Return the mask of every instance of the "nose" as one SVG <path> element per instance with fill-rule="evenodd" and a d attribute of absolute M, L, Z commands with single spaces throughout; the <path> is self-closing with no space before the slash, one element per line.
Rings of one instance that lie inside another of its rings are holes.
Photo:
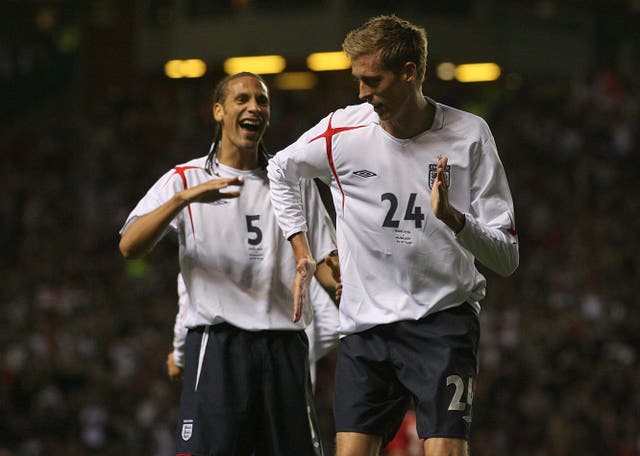
<path fill-rule="evenodd" d="M 248 109 L 252 112 L 259 112 L 261 108 L 260 105 L 260 103 L 255 98 L 251 98 L 249 102 L 248 103 Z"/>
<path fill-rule="evenodd" d="M 370 87 L 362 81 L 359 81 L 358 88 L 359 92 L 358 96 L 360 100 L 366 101 L 370 101 L 370 100 L 372 96 L 372 92 Z"/>

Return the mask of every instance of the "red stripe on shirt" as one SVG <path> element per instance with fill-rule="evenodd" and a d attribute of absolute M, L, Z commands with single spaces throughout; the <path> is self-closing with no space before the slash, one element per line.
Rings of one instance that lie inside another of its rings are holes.
<path fill-rule="evenodd" d="M 176 166 L 174 169 L 175 174 L 177 174 L 181 179 L 185 190 L 189 188 L 185 173 L 186 170 L 193 169 L 201 169 L 196 166 Z M 188 203 L 187 208 L 191 225 L 192 232 L 195 239 L 195 230 L 190 203 Z"/>
<path fill-rule="evenodd" d="M 364 127 L 364 125 L 333 128 L 332 125 L 332 119 L 334 114 L 332 114 L 329 119 L 327 129 L 321 134 L 311 139 L 309 143 L 322 138 L 325 138 L 326 144 L 326 151 L 329 165 L 338 187 L 342 196 L 342 209 L 344 213 L 345 196 L 340 179 L 339 179 L 333 158 L 332 143 L 332 139 L 335 134 Z"/>

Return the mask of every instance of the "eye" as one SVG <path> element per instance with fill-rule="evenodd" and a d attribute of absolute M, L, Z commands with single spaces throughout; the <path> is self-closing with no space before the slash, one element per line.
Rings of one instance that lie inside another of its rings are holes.
<path fill-rule="evenodd" d="M 377 87 L 380 83 L 380 78 L 364 77 L 366 78 L 362 78 L 362 82 L 368 86 L 371 87 Z"/>
<path fill-rule="evenodd" d="M 248 96 L 244 95 L 240 95 L 235 98 L 236 103 L 241 104 L 243 104 L 247 102 L 248 100 Z"/>

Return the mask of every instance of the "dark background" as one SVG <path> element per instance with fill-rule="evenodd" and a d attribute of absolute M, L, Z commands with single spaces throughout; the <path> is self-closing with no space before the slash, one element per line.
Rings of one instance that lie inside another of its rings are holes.
<path fill-rule="evenodd" d="M 172 455 L 179 385 L 168 380 L 163 365 L 171 344 L 176 304 L 176 246 L 166 240 L 145 260 L 126 262 L 117 251 L 118 231 L 130 210 L 156 179 L 172 165 L 206 153 L 211 139 L 211 93 L 227 56 L 279 53 L 288 59 L 287 70 L 304 70 L 304 56 L 313 51 L 338 50 L 345 33 L 371 15 L 393 12 L 426 27 L 430 43 L 425 93 L 441 102 L 482 115 L 492 128 L 512 188 L 520 240 L 520 268 L 507 280 L 484 270 L 490 282 L 482 313 L 481 372 L 474 401 L 473 455 L 577 455 L 631 456 L 640 454 L 640 370 L 638 366 L 640 327 L 638 244 L 640 194 L 637 182 L 639 164 L 640 0 L 584 1 L 385 1 L 335 0 L 286 2 L 282 0 L 147 0 L 35 1 L 3 0 L 0 21 L 0 246 L 0 456 L 73 455 Z M 355 101 L 356 90 L 349 71 L 318 73 L 319 85 L 311 91 L 280 91 L 272 85 L 272 125 L 265 139 L 273 153 L 334 108 Z M 443 60 L 458 63 L 492 61 L 502 65 L 502 78 L 490 83 L 463 84 L 438 80 L 434 69 Z M 331 383 L 335 353 L 319 364 L 317 402 L 327 448 L 332 448 Z M 170 80 L 163 75 L 163 63 L 170 58 L 203 58 L 209 71 L 200 79 Z"/>

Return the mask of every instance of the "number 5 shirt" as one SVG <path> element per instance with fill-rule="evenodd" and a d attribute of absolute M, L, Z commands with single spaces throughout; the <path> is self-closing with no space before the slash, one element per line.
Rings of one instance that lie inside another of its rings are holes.
<path fill-rule="evenodd" d="M 488 125 L 479 117 L 427 99 L 435 108 L 435 117 L 431 128 L 409 139 L 397 139 L 381 128 L 379 118 L 368 103 L 352 106 L 333 112 L 270 160 L 268 168 L 273 206 L 284 234 L 288 236 L 307 229 L 297 186 L 300 178 L 319 177 L 330 185 L 336 212 L 337 241 L 343 287 L 340 308 L 340 329 L 343 334 L 358 332 L 376 325 L 403 320 L 419 319 L 433 312 L 468 302 L 479 312 L 479 301 L 485 296 L 486 280 L 475 267 L 475 258 L 501 275 L 509 275 L 518 265 L 518 246 L 514 223 L 513 204 L 504 170 Z M 457 235 L 434 215 L 429 201 L 439 155 L 449 157 L 446 173 L 450 203 L 466 216 L 464 227 Z"/>
<path fill-rule="evenodd" d="M 178 233 L 180 268 L 190 300 L 184 324 L 188 328 L 225 322 L 246 330 L 283 330 L 304 329 L 311 321 L 314 312 L 308 302 L 303 310 L 301 319 L 296 323 L 292 322 L 293 302 L 292 287 L 295 274 L 295 263 L 290 246 L 277 224 L 270 199 L 268 179 L 265 170 L 240 171 L 220 164 L 216 164 L 216 175 L 209 174 L 205 169 L 206 156 L 175 167 L 166 173 L 155 183 L 130 214 L 121 232 L 135 219 L 154 210 L 166 202 L 176 193 L 215 178 L 242 177 L 244 185 L 229 189 L 241 191 L 238 198 L 222 199 L 212 203 L 190 203 L 171 221 L 170 228 Z M 303 194 L 305 216 L 310 218 L 310 245 L 318 262 L 335 249 L 333 227 L 313 182 L 303 180 L 299 191 Z"/>

